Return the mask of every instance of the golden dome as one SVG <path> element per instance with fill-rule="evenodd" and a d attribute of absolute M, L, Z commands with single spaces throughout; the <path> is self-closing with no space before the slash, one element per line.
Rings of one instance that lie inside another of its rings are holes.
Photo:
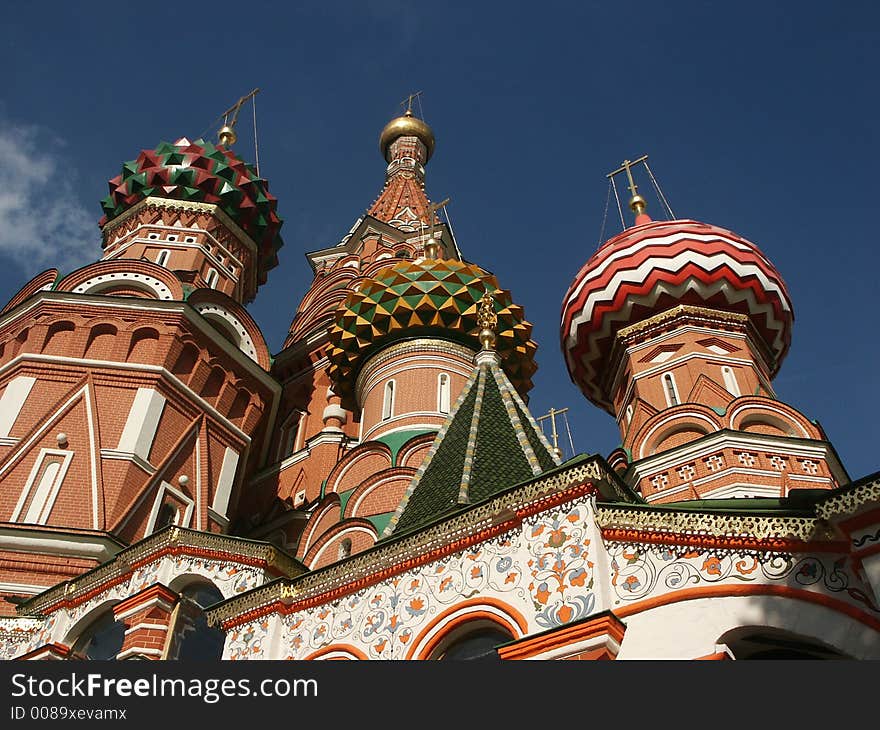
<path fill-rule="evenodd" d="M 407 110 L 404 115 L 391 120 L 384 128 L 381 133 L 379 143 L 380 149 L 387 162 L 391 161 L 389 155 L 389 148 L 396 139 L 403 136 L 415 136 L 425 145 L 427 152 L 426 161 L 430 159 L 435 145 L 434 135 L 429 125 L 422 120 L 412 115 L 411 111 Z"/>

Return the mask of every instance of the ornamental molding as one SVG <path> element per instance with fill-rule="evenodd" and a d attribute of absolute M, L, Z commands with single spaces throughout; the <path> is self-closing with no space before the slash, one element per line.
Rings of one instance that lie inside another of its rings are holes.
<path fill-rule="evenodd" d="M 433 561 L 466 545 L 495 537 L 497 533 L 510 529 L 511 522 L 523 520 L 523 515 L 541 511 L 557 501 L 552 499 L 575 489 L 580 493 L 596 491 L 595 483 L 612 484 L 620 499 L 633 500 L 615 483 L 615 477 L 597 456 L 499 495 L 462 513 L 408 536 L 379 543 L 368 551 L 322 569 L 304 575 L 291 581 L 277 580 L 230 600 L 207 612 L 209 623 L 214 626 L 228 623 L 225 628 L 247 622 L 256 615 L 270 610 L 273 604 L 282 603 L 289 606 L 319 599 L 331 593 L 336 597 L 357 591 L 362 587 L 405 571 L 417 564 Z"/>
<path fill-rule="evenodd" d="M 421 337 L 397 342 L 386 347 L 367 359 L 362 366 L 355 383 L 355 392 L 359 400 L 363 392 L 364 383 L 375 370 L 392 360 L 404 355 L 412 354 L 456 356 L 467 362 L 472 362 L 477 350 L 438 336 L 434 338 Z"/>
<path fill-rule="evenodd" d="M 73 580 L 63 582 L 20 605 L 17 609 L 20 615 L 29 616 L 44 614 L 59 603 L 77 604 L 101 592 L 110 584 L 117 582 L 138 566 L 169 553 L 183 553 L 192 552 L 235 563 L 258 562 L 287 576 L 293 577 L 306 572 L 305 566 L 293 557 L 271 544 L 188 529 L 174 526 L 164 529 L 117 553 L 113 559 Z"/>
<path fill-rule="evenodd" d="M 639 481 L 676 467 L 686 461 L 698 460 L 727 449 L 755 452 L 769 452 L 797 458 L 818 459 L 827 462 L 832 473 L 839 480 L 843 475 L 842 468 L 828 442 L 808 438 L 740 431 L 724 428 L 660 453 L 640 458 L 630 463 L 627 473 L 627 481 Z M 667 425 L 685 414 L 676 413 L 660 425 Z M 744 468 L 736 470 L 742 473 L 757 473 Z M 649 437 L 644 438 L 645 443 L 649 443 Z"/>
<path fill-rule="evenodd" d="M 870 481 L 841 492 L 836 493 L 824 499 L 816 505 L 816 514 L 822 519 L 828 520 L 835 519 L 841 519 L 858 511 L 868 504 L 880 502 L 880 476 Z"/>
<path fill-rule="evenodd" d="M 617 340 L 625 340 L 632 335 L 646 332 L 654 329 L 658 329 L 665 325 L 673 324 L 678 319 L 682 317 L 696 320 L 701 323 L 710 322 L 714 324 L 734 325 L 743 328 L 752 329 L 748 315 L 711 308 L 680 304 L 662 312 L 620 329 L 617 333 Z"/>
<path fill-rule="evenodd" d="M 253 254 L 257 254 L 257 246 L 250 236 L 242 229 L 216 204 L 148 196 L 118 216 L 107 222 L 103 228 L 102 233 L 106 246 L 113 231 L 145 208 L 172 210 L 176 212 L 191 212 L 207 214 L 216 217 L 233 235 L 241 243 Z"/>
<path fill-rule="evenodd" d="M 832 534 L 813 516 L 806 517 L 748 514 L 729 514 L 666 510 L 632 507 L 623 508 L 599 504 L 596 511 L 596 519 L 603 533 L 626 533 L 628 540 L 651 542 L 651 538 L 674 536 L 686 543 L 690 540 L 702 541 L 706 538 L 732 539 L 751 541 L 790 542 L 806 542 L 833 538 Z M 616 536 L 608 542 L 621 541 Z"/>

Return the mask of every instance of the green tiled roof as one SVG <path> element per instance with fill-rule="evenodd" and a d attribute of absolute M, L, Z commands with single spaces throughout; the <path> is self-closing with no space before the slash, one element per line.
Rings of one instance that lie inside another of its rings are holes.
<path fill-rule="evenodd" d="M 495 353 L 481 353 L 478 357 L 479 364 L 466 383 L 446 422 L 438 433 L 433 445 L 416 473 L 384 535 L 399 534 L 426 526 L 459 507 L 479 501 L 498 493 L 513 485 L 530 479 L 557 466 L 559 462 L 539 427 L 500 366 Z"/>

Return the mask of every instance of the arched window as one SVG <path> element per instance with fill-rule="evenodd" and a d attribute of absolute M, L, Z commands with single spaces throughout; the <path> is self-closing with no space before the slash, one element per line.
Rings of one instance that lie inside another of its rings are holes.
<path fill-rule="evenodd" d="M 382 420 L 388 420 L 393 416 L 394 410 L 394 400 L 395 380 L 390 380 L 385 384 L 383 403 L 382 416 Z"/>
<path fill-rule="evenodd" d="M 209 269 L 205 278 L 207 286 L 211 288 L 216 288 L 218 281 L 219 275 L 214 268 Z"/>
<path fill-rule="evenodd" d="M 671 407 L 679 404 L 680 401 L 674 377 L 671 373 L 665 373 L 663 376 L 664 392 L 666 397 L 667 405 Z"/>
<path fill-rule="evenodd" d="M 180 594 L 180 601 L 177 608 L 177 617 L 174 627 L 174 635 L 172 648 L 169 652 L 169 659 L 200 661 L 215 661 L 221 659 L 225 640 L 225 633 L 219 629 L 208 625 L 205 613 L 205 609 L 223 600 L 223 596 L 217 588 L 211 584 L 197 583 L 186 587 Z"/>
<path fill-rule="evenodd" d="M 628 426 L 631 422 L 633 415 L 634 409 L 632 404 L 629 404 L 626 409 L 626 423 Z"/>
<path fill-rule="evenodd" d="M 484 625 L 467 632 L 454 640 L 439 653 L 436 658 L 443 660 L 496 660 L 500 658 L 496 650 L 499 645 L 507 643 L 514 638 L 510 633 L 494 625 Z"/>
<path fill-rule="evenodd" d="M 167 266 L 168 261 L 170 257 L 170 251 L 166 249 L 159 252 L 156 259 L 156 263 L 161 266 Z"/>
<path fill-rule="evenodd" d="M 352 543 L 350 539 L 346 538 L 341 541 L 339 545 L 338 554 L 338 560 L 342 560 L 347 558 L 351 556 L 352 547 Z"/>
<path fill-rule="evenodd" d="M 816 659 L 825 660 L 852 659 L 834 647 L 823 644 L 813 638 L 769 627 L 744 627 L 732 631 L 722 637 L 721 643 L 725 644 L 736 659 L 767 660 Z"/>
<path fill-rule="evenodd" d="M 449 413 L 450 409 L 450 390 L 449 375 L 446 373 L 441 373 L 438 377 L 438 410 L 442 413 Z"/>
<path fill-rule="evenodd" d="M 110 608 L 89 624 L 73 644 L 72 651 L 76 656 L 91 660 L 113 660 L 122 648 L 125 634 L 125 625 L 116 619 Z"/>
<path fill-rule="evenodd" d="M 725 387 L 733 396 L 740 396 L 741 394 L 734 372 L 729 366 L 722 366 L 722 373 Z"/>

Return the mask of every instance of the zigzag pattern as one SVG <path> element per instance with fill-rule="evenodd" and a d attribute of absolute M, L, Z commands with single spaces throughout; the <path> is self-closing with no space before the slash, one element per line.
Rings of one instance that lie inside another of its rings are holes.
<path fill-rule="evenodd" d="M 480 349 L 477 318 L 479 300 L 486 291 L 492 293 L 498 319 L 496 349 L 503 360 L 503 366 L 517 390 L 524 394 L 532 387 L 531 377 L 537 369 L 534 359 L 537 346 L 530 338 L 532 326 L 525 318 L 522 307 L 512 302 L 509 291 L 500 289 L 495 277 L 474 265 L 459 261 L 423 259 L 416 262 L 404 261 L 382 269 L 371 279 L 365 281 L 357 292 L 350 292 L 337 309 L 328 334 L 330 344 L 328 373 L 336 385 L 337 392 L 345 399 L 352 395 L 355 377 L 364 360 L 379 348 L 398 338 L 423 334 L 440 334 L 460 341 L 476 351 Z"/>
<path fill-rule="evenodd" d="M 582 268 L 567 292 L 562 309 L 562 347 L 571 378 L 591 401 L 611 412 L 610 397 L 602 392 L 599 379 L 617 332 L 622 328 L 679 304 L 706 306 L 747 314 L 772 353 L 771 376 L 775 375 L 790 346 L 793 312 L 787 289 L 779 273 L 755 245 L 728 231 L 695 221 L 680 221 L 651 223 L 633 228 L 608 241 Z"/>

